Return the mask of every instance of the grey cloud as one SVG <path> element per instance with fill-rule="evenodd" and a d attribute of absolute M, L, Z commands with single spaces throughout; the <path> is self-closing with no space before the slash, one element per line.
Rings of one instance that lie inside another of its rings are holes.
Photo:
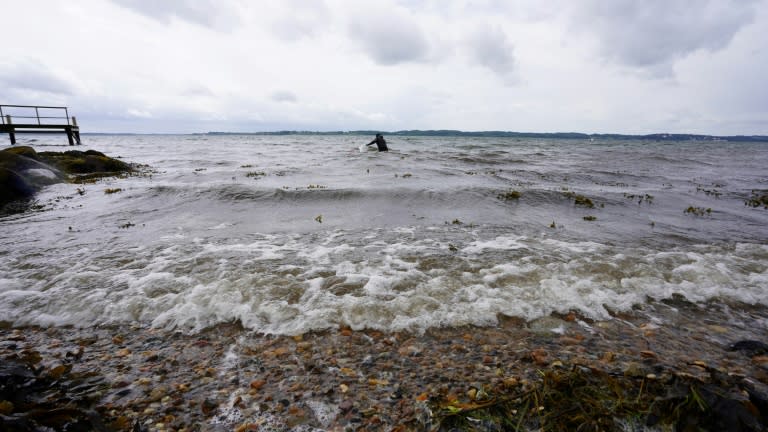
<path fill-rule="evenodd" d="M 325 27 L 328 23 L 330 19 L 330 14 L 328 9 L 323 1 L 315 0 L 284 0 L 281 5 L 285 8 L 285 12 L 275 19 L 271 24 L 272 33 L 276 35 L 280 39 L 291 42 L 299 40 L 303 38 L 310 38 L 318 34 L 321 28 Z"/>
<path fill-rule="evenodd" d="M 33 60 L 27 60 L 14 63 L 0 64 L 0 87 L 9 90 L 15 90 L 20 93 L 27 91 L 47 93 L 57 95 L 69 95 L 73 94 L 75 90 L 73 85 L 65 79 L 58 76 L 41 63 Z"/>
<path fill-rule="evenodd" d="M 185 89 L 182 93 L 182 95 L 192 97 L 214 97 L 215 95 L 213 91 L 205 85 L 199 84 L 195 84 Z"/>
<path fill-rule="evenodd" d="M 292 103 L 297 102 L 297 98 L 295 94 L 289 91 L 275 91 L 271 96 L 271 100 L 278 102 L 288 102 Z"/>
<path fill-rule="evenodd" d="M 469 51 L 470 58 L 475 62 L 491 70 L 497 74 L 508 84 L 514 83 L 515 79 L 515 67 L 514 48 L 504 32 L 498 28 L 493 27 L 478 30 L 467 38 L 467 47 Z"/>
<path fill-rule="evenodd" d="M 228 28 L 237 24 L 239 20 L 236 13 L 220 2 L 212 0 L 111 0 L 116 4 L 145 16 L 167 23 L 174 17 L 210 28 Z"/>
<path fill-rule="evenodd" d="M 416 22 L 407 14 L 393 10 L 384 9 L 363 11 L 353 15 L 349 28 L 351 39 L 358 41 L 370 57 L 376 62 L 382 65 L 393 65 L 406 62 L 425 60 L 428 54 L 428 42 L 422 30 Z"/>
<path fill-rule="evenodd" d="M 671 64 L 676 60 L 698 50 L 718 51 L 728 45 L 736 33 L 754 18 L 754 0 L 649 0 L 640 2 L 633 0 L 591 0 L 580 4 L 580 8 L 575 14 L 576 26 L 584 31 L 596 33 L 602 54 L 607 58 L 632 67 L 657 69 L 671 73 Z"/>

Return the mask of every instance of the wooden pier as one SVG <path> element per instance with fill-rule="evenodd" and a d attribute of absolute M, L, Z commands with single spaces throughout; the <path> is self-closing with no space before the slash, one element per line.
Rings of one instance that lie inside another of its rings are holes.
<path fill-rule="evenodd" d="M 81 144 L 79 128 L 75 116 L 69 116 L 67 107 L 36 106 L 18 105 L 0 105 L 0 134 L 8 133 L 12 145 L 16 145 L 16 134 L 39 134 L 62 133 L 66 134 L 70 145 Z"/>

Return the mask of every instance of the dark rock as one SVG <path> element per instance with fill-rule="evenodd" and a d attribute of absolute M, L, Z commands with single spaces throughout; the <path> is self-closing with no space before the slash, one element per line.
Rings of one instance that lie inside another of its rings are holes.
<path fill-rule="evenodd" d="M 83 152 L 78 151 L 56 152 L 44 152 L 38 153 L 31 147 L 23 146 L 0 149 L 0 206 L 32 197 L 42 187 L 52 184 L 67 181 L 67 174 L 81 175 L 86 174 L 114 175 L 119 173 L 132 171 L 131 166 L 119 160 L 108 157 L 99 151 L 90 150 Z"/>
<path fill-rule="evenodd" d="M 101 431 L 106 430 L 100 415 L 91 409 L 103 383 L 102 378 L 88 373 L 71 373 L 70 368 L 66 367 L 55 373 L 47 373 L 41 368 L 37 371 L 22 359 L 6 358 L 0 364 L 0 400 L 9 401 L 13 411 L 7 415 L 0 415 L 0 430 L 17 431 L 59 430 L 74 431 Z M 61 401 L 68 401 L 64 405 Z"/>
<path fill-rule="evenodd" d="M 209 416 L 218 408 L 218 403 L 210 399 L 207 398 L 202 401 L 201 406 L 201 410 L 204 415 Z"/>
<path fill-rule="evenodd" d="M 28 198 L 34 195 L 35 190 L 31 184 L 25 180 L 22 176 L 11 170 L 0 166 L 0 204 L 4 204 L 16 200 Z"/>
<path fill-rule="evenodd" d="M 768 344 L 759 341 L 753 340 L 743 340 L 735 343 L 729 346 L 729 351 L 741 351 L 751 356 L 759 355 L 763 354 L 768 353 Z"/>

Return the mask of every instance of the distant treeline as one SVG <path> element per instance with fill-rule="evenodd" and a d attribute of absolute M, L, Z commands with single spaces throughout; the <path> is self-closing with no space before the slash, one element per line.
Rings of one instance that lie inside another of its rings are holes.
<path fill-rule="evenodd" d="M 207 135 L 359 135 L 370 136 L 379 133 L 391 136 L 426 136 L 449 137 L 498 137 L 521 138 L 568 139 L 586 139 L 637 140 L 668 141 L 684 141 L 689 140 L 710 141 L 761 142 L 768 142 L 768 136 L 760 135 L 715 136 L 709 135 L 685 134 L 674 134 L 662 133 L 642 135 L 608 134 L 588 134 L 572 132 L 546 133 L 498 131 L 485 131 L 471 132 L 455 130 L 406 130 L 386 132 L 376 130 L 330 131 L 323 132 L 313 131 L 289 131 L 284 131 L 239 133 L 233 132 L 208 132 Z"/>

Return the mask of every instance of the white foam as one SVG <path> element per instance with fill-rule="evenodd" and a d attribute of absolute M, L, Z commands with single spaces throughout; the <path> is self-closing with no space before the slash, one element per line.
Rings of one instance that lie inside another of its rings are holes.
<path fill-rule="evenodd" d="M 522 241 L 524 237 L 509 237 L 499 236 L 492 240 L 486 241 L 476 241 L 471 243 L 463 248 L 462 247 L 462 252 L 472 254 L 476 254 L 490 249 L 495 250 L 513 250 L 526 248 L 526 245 Z"/>
<path fill-rule="evenodd" d="M 628 310 L 648 296 L 661 299 L 680 293 L 692 301 L 704 301 L 714 297 L 767 305 L 768 249 L 762 245 L 696 246 L 671 250 L 655 250 L 511 235 L 471 241 L 461 250 L 448 254 L 445 241 L 430 238 L 408 241 L 384 241 L 381 230 L 369 234 L 378 239 L 361 247 L 347 242 L 350 235 L 341 230 L 329 232 L 319 244 L 314 236 L 288 235 L 254 236 L 245 241 L 220 239 L 160 239 L 143 247 L 86 248 L 73 246 L 77 258 L 44 264 L 52 269 L 23 269 L 8 255 L 0 256 L 0 262 L 7 270 L 0 282 L 0 313 L 17 324 L 84 325 L 137 322 L 192 332 L 223 322 L 240 321 L 245 327 L 267 333 L 295 334 L 347 325 L 356 328 L 422 331 L 433 326 L 473 324 L 492 325 L 498 313 L 530 319 L 576 310 L 591 318 L 609 319 L 608 310 Z"/>

